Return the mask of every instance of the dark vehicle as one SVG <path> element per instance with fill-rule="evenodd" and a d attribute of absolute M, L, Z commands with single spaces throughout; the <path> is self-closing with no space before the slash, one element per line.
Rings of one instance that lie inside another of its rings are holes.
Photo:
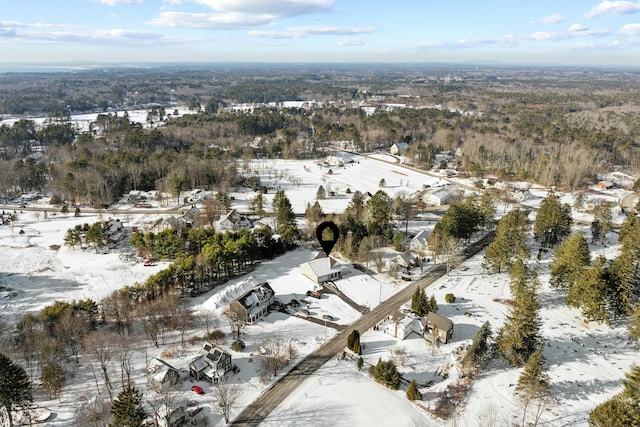
<path fill-rule="evenodd" d="M 308 290 L 306 293 L 306 297 L 307 296 L 313 297 L 319 299 L 321 298 L 321 293 L 317 291 L 312 290 Z"/>

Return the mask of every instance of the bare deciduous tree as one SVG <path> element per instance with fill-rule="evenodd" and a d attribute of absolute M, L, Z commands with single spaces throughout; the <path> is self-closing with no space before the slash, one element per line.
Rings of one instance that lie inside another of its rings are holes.
<path fill-rule="evenodd" d="M 240 338 L 241 331 L 246 325 L 245 320 L 240 317 L 237 313 L 231 310 L 226 310 L 223 314 L 228 321 L 231 328 L 233 332 L 235 340 Z"/>
<path fill-rule="evenodd" d="M 236 384 L 229 383 L 227 380 L 221 380 L 214 388 L 213 393 L 217 401 L 216 407 L 224 417 L 225 423 L 229 422 L 231 411 L 235 405 L 240 393 L 240 391 Z"/>
<path fill-rule="evenodd" d="M 289 363 L 289 347 L 283 338 L 277 336 L 273 336 L 264 340 L 260 344 L 260 369 L 261 373 L 264 377 L 268 377 L 277 375 L 279 369 L 285 366 Z"/>
<path fill-rule="evenodd" d="M 85 346 L 88 352 L 98 363 L 102 372 L 104 382 L 109 394 L 110 400 L 113 400 L 112 389 L 109 373 L 115 341 L 113 334 L 111 332 L 103 331 L 93 331 L 85 337 Z"/>

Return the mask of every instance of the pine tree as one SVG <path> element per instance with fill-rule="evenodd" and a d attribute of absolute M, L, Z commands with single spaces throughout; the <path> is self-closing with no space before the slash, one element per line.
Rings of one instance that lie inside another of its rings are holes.
<path fill-rule="evenodd" d="M 586 319 L 602 322 L 607 322 L 610 318 L 610 297 L 611 281 L 605 258 L 601 256 L 594 261 L 593 265 L 584 271 L 578 280 L 576 284 L 571 287 L 567 299 L 567 304 L 572 307 L 579 308 Z"/>
<path fill-rule="evenodd" d="M 558 288 L 569 289 L 576 284 L 586 267 L 590 265 L 591 257 L 588 244 L 582 233 L 578 232 L 571 235 L 561 243 L 554 253 L 554 258 L 551 264 L 550 269 L 551 278 L 550 281 L 551 285 Z"/>
<path fill-rule="evenodd" d="M 523 405 L 523 419 L 522 424 L 524 426 L 528 408 L 533 403 L 537 403 L 537 409 L 534 417 L 535 421 L 534 425 L 536 425 L 544 407 L 550 396 L 550 380 L 548 375 L 544 369 L 545 360 L 542 351 L 542 344 L 529 357 L 519 378 L 515 389 L 519 399 Z"/>
<path fill-rule="evenodd" d="M 422 311 L 426 306 L 426 295 L 424 291 L 418 286 L 412 296 L 411 305 L 411 310 L 417 314 L 422 315 Z"/>
<path fill-rule="evenodd" d="M 394 390 L 398 390 L 400 383 L 400 377 L 396 367 L 393 361 L 382 361 L 380 358 L 373 370 L 373 375 L 375 380 L 380 383 Z"/>
<path fill-rule="evenodd" d="M 534 225 L 534 237 L 541 243 L 543 247 L 553 247 L 563 240 L 570 233 L 572 221 L 571 214 L 571 207 L 567 204 L 561 204 L 559 196 L 552 192 L 543 200 L 538 211 Z"/>
<path fill-rule="evenodd" d="M 286 244 L 291 245 L 295 244 L 300 238 L 300 231 L 298 228 L 296 218 L 291 205 L 290 201 L 283 190 L 278 190 L 274 196 L 273 202 L 273 210 L 275 218 L 276 230 Z"/>
<path fill-rule="evenodd" d="M 603 245 L 606 239 L 606 235 L 612 228 L 612 214 L 610 206 L 607 202 L 601 201 L 595 205 L 593 213 L 594 219 L 591 226 L 592 234 L 592 243 L 598 242 Z"/>
<path fill-rule="evenodd" d="M 417 385 L 415 379 L 413 379 L 410 383 L 407 390 L 406 395 L 407 399 L 412 400 L 421 400 L 422 396 L 418 389 L 417 390 Z"/>
<path fill-rule="evenodd" d="M 486 249 L 483 265 L 486 269 L 499 274 L 518 260 L 526 260 L 529 256 L 529 251 L 526 245 L 526 238 L 529 228 L 526 214 L 517 209 L 510 212 L 501 219 L 496 228 L 496 233 L 492 242 Z"/>
<path fill-rule="evenodd" d="M 536 290 L 538 284 L 537 279 L 530 273 L 526 273 L 526 280 L 519 279 L 512 284 L 514 299 L 511 311 L 499 333 L 496 342 L 499 354 L 509 363 L 513 366 L 522 366 L 539 345 L 539 333 L 541 322 L 539 316 L 539 301 Z"/>
<path fill-rule="evenodd" d="M 629 333 L 629 338 L 636 341 L 640 340 L 640 303 L 636 303 L 633 311 L 630 317 L 630 320 L 628 325 Z"/>
<path fill-rule="evenodd" d="M 359 331 L 356 329 L 351 332 L 347 338 L 347 348 L 350 350 L 355 351 L 356 344 L 356 342 L 359 348 L 360 346 L 360 336 Z M 360 354 L 362 353 L 357 353 Z"/>
<path fill-rule="evenodd" d="M 326 198 L 326 193 L 325 188 L 321 185 L 320 185 L 316 193 L 316 199 L 318 200 L 322 200 Z"/>
<path fill-rule="evenodd" d="M 490 323 L 487 321 L 482 326 L 475 335 L 473 340 L 462 359 L 461 365 L 465 372 L 472 372 L 476 371 L 481 362 L 484 360 L 489 349 L 489 345 L 488 340 L 491 335 Z"/>
<path fill-rule="evenodd" d="M 612 277 L 613 284 L 612 299 L 616 315 L 621 315 L 626 316 L 631 314 L 633 308 L 640 299 L 640 227 L 635 227 L 623 241 L 621 251 L 611 264 L 610 270 Z"/>
<path fill-rule="evenodd" d="M 33 401 L 32 386 L 28 376 L 24 369 L 2 353 L 0 353 L 0 405 L 5 409 L 8 416 L 9 427 L 13 427 L 13 420 L 12 411 L 16 408 L 26 408 L 30 406 Z"/>
<path fill-rule="evenodd" d="M 133 387 L 128 387 L 117 395 L 117 399 L 112 403 L 111 412 L 113 419 L 111 426 L 114 427 L 136 427 L 141 426 L 147 415 L 142 405 L 143 401 L 142 394 Z"/>
<path fill-rule="evenodd" d="M 624 387 L 623 391 L 597 407 L 590 413 L 589 424 L 595 427 L 617 427 L 636 426 L 640 425 L 640 366 L 634 364 L 631 367 L 631 371 L 624 376 L 628 379 L 624 383 Z"/>

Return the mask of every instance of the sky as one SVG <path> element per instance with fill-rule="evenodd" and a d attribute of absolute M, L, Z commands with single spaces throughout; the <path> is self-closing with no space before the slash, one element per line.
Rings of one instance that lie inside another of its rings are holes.
<path fill-rule="evenodd" d="M 475 0 L 442 1 L 438 0 L 64 0 L 30 0 L 12 1 L 4 0 L 0 12 L 0 66 L 16 64 L 240 62 L 347 62 L 421 63 L 438 62 L 495 62 L 513 64 L 618 66 L 640 66 L 640 1 L 539 0 L 533 1 L 496 0 L 489 1 Z"/>

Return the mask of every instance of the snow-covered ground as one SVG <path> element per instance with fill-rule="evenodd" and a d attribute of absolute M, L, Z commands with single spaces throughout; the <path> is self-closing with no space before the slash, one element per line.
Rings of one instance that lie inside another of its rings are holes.
<path fill-rule="evenodd" d="M 423 401 L 411 404 L 404 396 L 405 389 L 390 391 L 371 380 L 364 369 L 360 372 L 352 361 L 333 359 L 313 375 L 268 418 L 264 425 L 396 425 L 435 426 L 448 424 L 431 416 L 424 408 L 433 408 L 438 394 L 458 376 L 454 365 L 456 349 L 470 342 L 478 328 L 488 319 L 494 331 L 502 325 L 508 307 L 498 300 L 510 297 L 507 275 L 488 275 L 481 269 L 482 253 L 431 286 L 426 293 L 435 295 L 441 313 L 455 323 L 453 342 L 434 348 L 414 334 L 402 341 L 380 331 L 363 331 L 364 359 L 367 364 L 394 357 L 403 376 L 431 386 L 422 388 Z M 145 226 L 158 216 L 107 212 L 65 216 L 52 210 L 46 218 L 34 212 L 19 213 L 15 227 L 0 226 L 0 317 L 10 321 L 27 312 L 34 312 L 57 299 L 100 299 L 116 289 L 141 281 L 163 268 L 162 263 L 150 268 L 127 257 L 131 249 L 114 250 L 107 254 L 65 247 L 62 242 L 66 230 L 77 224 L 107 219 L 112 214 L 130 226 Z M 545 354 L 556 400 L 542 416 L 546 425 L 584 426 L 590 410 L 621 389 L 621 382 L 631 363 L 638 360 L 638 352 L 627 342 L 625 325 L 585 324 L 577 311 L 566 307 L 558 292 L 547 287 L 550 251 L 535 265 L 539 265 Z M 393 197 L 398 191 L 418 192 L 426 182 L 436 186 L 440 179 L 371 158 L 353 156 L 354 162 L 341 167 L 325 167 L 312 162 L 269 160 L 251 162 L 248 166 L 267 185 L 284 189 L 296 212 L 303 212 L 306 203 L 313 203 L 319 184 L 337 195 L 320 201 L 326 213 L 341 212 L 350 200 L 346 190 L 376 192 L 381 177 L 387 182 L 383 190 Z M 299 265 L 314 258 L 316 250 L 307 246 L 262 264 L 250 274 L 190 301 L 197 319 L 207 312 L 222 313 L 225 295 L 243 282 L 269 282 L 282 302 L 307 300 L 312 317 L 331 314 L 338 325 L 349 325 L 360 313 L 333 294 L 325 295 L 319 300 L 304 296 L 314 284 L 300 273 Z M 289 314 L 273 313 L 242 331 L 247 347 L 243 352 L 232 352 L 234 362 L 241 370 L 231 378 L 242 390 L 232 417 L 254 400 L 270 383 L 261 381 L 256 371 L 259 343 L 269 336 L 295 340 L 298 361 L 337 331 Z M 522 414 L 513 393 L 520 371 L 493 360 L 475 380 L 455 418 L 463 426 L 483 425 L 482 420 L 497 416 L 501 425 Z M 134 357 L 134 381 L 150 401 L 158 396 L 147 389 L 144 368 L 151 357 L 162 357 L 183 372 L 183 381 L 176 392 L 176 400 L 196 400 L 204 409 L 200 414 L 209 418 L 209 425 L 225 425 L 221 415 L 216 414 L 210 384 L 199 382 L 207 394 L 199 396 L 189 391 L 192 383 L 184 371 L 202 344 L 197 340 L 181 349 L 179 336 L 170 333 L 159 349 L 145 341 L 137 342 Z M 87 358 L 81 358 L 60 399 L 51 400 L 38 393 L 37 403 L 54 413 L 46 425 L 59 426 L 71 425 L 77 409 L 88 399 L 107 395 L 99 376 L 96 381 Z M 373 307 L 408 283 L 379 274 L 366 274 L 345 263 L 345 277 L 335 282 L 339 289 L 358 304 Z M 614 257 L 617 237 L 612 232 L 607 246 L 592 247 L 592 253 Z M 243 209 L 255 192 L 234 192 L 234 208 Z M 535 207 L 547 192 L 534 190 L 527 204 Z M 218 326 L 227 333 L 224 343 L 228 346 L 232 342 L 229 325 L 221 318 Z M 203 336 L 202 325 L 194 325 L 187 336 Z M 410 232 L 434 225 L 411 221 Z M 450 305 L 443 300 L 446 293 L 453 293 L 457 300 Z M 114 361 L 112 376 L 120 378 Z"/>

